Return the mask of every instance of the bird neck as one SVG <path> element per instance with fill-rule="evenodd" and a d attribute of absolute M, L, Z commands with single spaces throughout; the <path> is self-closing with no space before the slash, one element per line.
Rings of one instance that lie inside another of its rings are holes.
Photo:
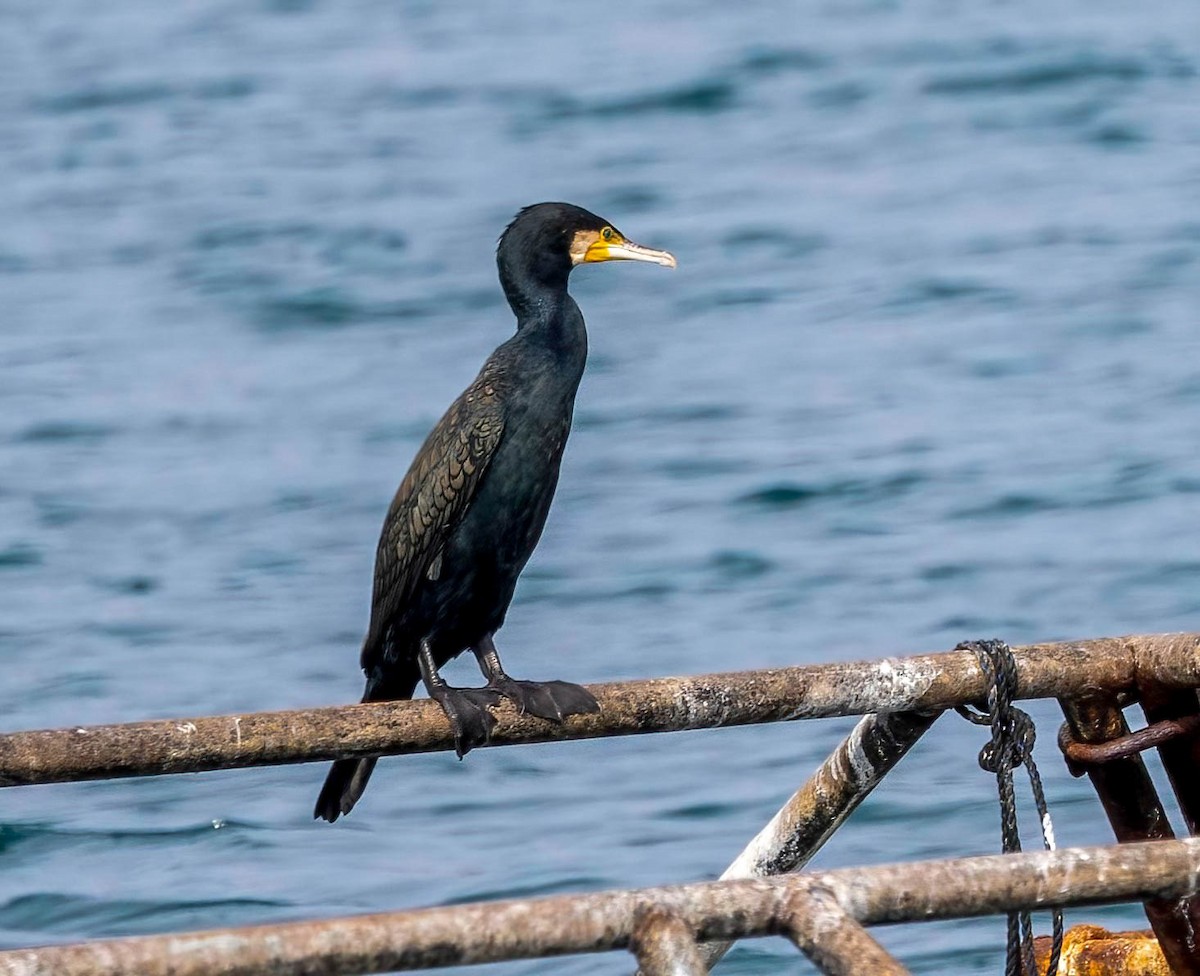
<path fill-rule="evenodd" d="M 539 310 L 561 304 L 566 297 L 568 277 L 571 269 L 570 262 L 551 260 L 542 255 L 540 259 L 521 253 L 513 254 L 511 248 L 502 247 L 497 256 L 498 273 L 504 293 L 515 314 L 520 319 Z"/>
<path fill-rule="evenodd" d="M 517 319 L 518 334 L 524 342 L 539 344 L 556 352 L 586 350 L 586 334 L 583 317 L 576 303 L 567 292 L 565 279 L 557 288 L 527 280 L 519 294 L 515 296 L 506 286 L 506 292 Z"/>
<path fill-rule="evenodd" d="M 517 313 L 517 335 L 522 342 L 546 348 L 560 358 L 573 358 L 587 355 L 588 335 L 583 323 L 583 314 L 568 293 L 564 290 L 554 295 L 546 295 L 545 299 L 526 306 L 523 311 Z"/>
<path fill-rule="evenodd" d="M 517 337 L 520 344 L 540 346 L 561 360 L 577 360 L 580 372 L 586 355 L 587 338 L 581 311 L 568 293 L 568 281 L 572 267 L 569 257 L 554 250 L 523 247 L 504 239 L 497 253 L 498 274 L 506 297 L 517 319 L 518 329 Z"/>

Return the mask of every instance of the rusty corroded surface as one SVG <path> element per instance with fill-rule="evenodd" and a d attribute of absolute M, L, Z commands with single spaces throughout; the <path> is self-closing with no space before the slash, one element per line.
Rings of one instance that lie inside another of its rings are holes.
<path fill-rule="evenodd" d="M 1175 836 L 1140 754 L 1133 755 L 1087 766 L 1086 771 L 1097 793 L 1117 839 L 1123 843 L 1144 840 L 1167 840 Z M 1176 899 L 1148 898 L 1144 903 L 1145 913 L 1176 976 L 1200 976 L 1200 951 L 1193 934 L 1200 922 L 1196 904 L 1189 898 Z M 1095 697 L 1061 704 L 1071 733 L 1078 742 L 1097 744 L 1123 738 L 1130 734 L 1122 712 L 1108 697 Z"/>
<path fill-rule="evenodd" d="M 1146 931 L 1112 933 L 1095 925 L 1080 925 L 1072 928 L 1065 935 L 1059 976 L 1173 976 L 1164 956 L 1152 932 Z M 1045 976 L 1051 947 L 1050 937 L 1039 937 L 1035 942 L 1035 957 L 1038 974 Z"/>
<path fill-rule="evenodd" d="M 441 708 L 429 701 L 414 701 L 13 733 L 0 736 L 0 786 L 174 773 L 370 756 L 452 750 L 453 736 Z M 598 714 L 573 716 L 559 726 L 516 712 L 509 704 L 500 707 L 491 745 L 500 745 L 705 728 L 878 712 L 942 709 L 984 697 L 986 680 L 969 650 L 911 657 L 590 686 L 602 709 Z M 1014 648 L 1020 679 L 1020 698 L 1072 696 L 1086 689 L 1128 689 L 1144 668 L 1151 668 L 1157 682 L 1174 688 L 1200 682 L 1200 635 L 1190 634 L 1108 638 Z"/>
<path fill-rule="evenodd" d="M 723 873 L 721 879 L 771 876 L 801 869 L 938 718 L 941 712 L 919 713 L 906 712 L 866 716 L 861 721 Z M 729 951 L 730 943 L 712 942 L 701 947 L 710 968 Z"/>
<path fill-rule="evenodd" d="M 1098 794 L 1118 840 L 1123 841 L 1163 839 L 1171 839 L 1174 835 L 1140 754 L 1135 753 L 1103 763 L 1088 766 L 1086 770 Z M 1109 698 L 1091 698 L 1063 702 L 1062 706 L 1071 735 L 1077 741 L 1084 744 L 1099 744 L 1125 738 L 1130 734 L 1122 712 Z"/>
<path fill-rule="evenodd" d="M 855 920 L 847 914 L 832 891 L 813 886 L 810 890 L 797 892 L 788 902 L 788 913 L 784 921 L 784 932 L 813 962 L 824 976 L 910 976 L 909 971 L 896 960 Z"/>
<path fill-rule="evenodd" d="M 1189 831 L 1193 835 L 1200 834 L 1200 777 L 1196 774 L 1200 766 L 1200 703 L 1194 690 L 1174 690 L 1143 684 L 1141 691 L 1141 702 L 1148 721 L 1153 723 L 1152 727 L 1167 726 L 1179 729 L 1180 735 L 1156 743 L 1164 767 L 1180 805 Z"/>
<path fill-rule="evenodd" d="M 1197 634 L 1180 633 L 1172 635 L 1157 635 L 1151 640 L 1137 645 L 1135 649 L 1138 687 L 1154 685 L 1164 688 L 1200 688 L 1200 657 L 1197 653 Z M 1125 638 L 1137 642 L 1139 638 Z"/>
<path fill-rule="evenodd" d="M 692 930 L 678 917 L 653 908 L 648 908 L 636 914 L 630 947 L 635 954 L 639 964 L 639 971 L 647 976 L 706 976 L 708 969 L 701 955 Z"/>
<path fill-rule="evenodd" d="M 785 932 L 793 914 L 793 897 L 822 890 L 859 924 L 875 924 L 1002 913 L 1025 905 L 1035 909 L 1068 904 L 1099 904 L 1153 897 L 1178 898 L 1194 894 L 1200 884 L 1200 838 L 1184 840 L 902 864 L 779 877 L 451 906 L 406 912 L 0 952 L 0 976 L 112 976 L 135 973 L 141 976 L 342 976 L 629 948 L 637 915 L 651 907 L 679 919 L 699 940 L 732 939 Z"/>
<path fill-rule="evenodd" d="M 1059 745 L 1067 759 L 1072 763 L 1083 765 L 1103 763 L 1132 756 L 1151 748 L 1164 746 L 1174 740 L 1195 735 L 1200 729 L 1200 715 L 1189 715 L 1173 719 L 1160 719 L 1143 728 L 1107 742 L 1092 743 L 1076 741 L 1071 735 L 1069 726 L 1065 726 L 1059 738 Z"/>

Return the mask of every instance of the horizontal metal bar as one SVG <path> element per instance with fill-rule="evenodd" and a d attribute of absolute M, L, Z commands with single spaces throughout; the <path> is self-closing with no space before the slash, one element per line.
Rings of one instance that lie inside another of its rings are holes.
<path fill-rule="evenodd" d="M 786 932 L 795 895 L 826 890 L 850 917 L 863 924 L 969 917 L 1015 910 L 1189 896 L 1200 886 L 1200 839 L 1189 839 L 899 864 L 797 875 L 461 905 L 387 914 L 136 938 L 0 952 L 0 976 L 263 976 L 299 976 L 315 972 L 338 976 L 543 957 L 629 948 L 638 913 L 654 908 L 679 919 L 699 940 L 727 940 Z"/>
<path fill-rule="evenodd" d="M 443 711 L 431 701 L 414 701 L 12 733 L 0 737 L 0 786 L 73 781 L 448 750 L 455 746 Z M 943 709 L 983 698 L 986 682 L 971 651 L 954 651 L 910 657 L 598 685 L 590 688 L 602 707 L 600 713 L 573 716 L 559 726 L 518 712 L 508 705 L 500 706 L 492 746 L 672 731 L 892 711 Z M 1097 639 L 1014 648 L 1022 698 L 1071 696 L 1084 690 L 1132 688 L 1135 675 L 1151 676 L 1167 687 L 1200 687 L 1200 634 L 1180 634 Z"/>

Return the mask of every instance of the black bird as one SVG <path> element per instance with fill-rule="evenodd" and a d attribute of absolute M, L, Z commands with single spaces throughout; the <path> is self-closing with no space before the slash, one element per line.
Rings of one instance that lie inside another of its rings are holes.
<path fill-rule="evenodd" d="M 522 711 L 557 723 L 572 714 L 598 711 L 598 703 L 583 687 L 562 681 L 538 682 L 513 680 L 504 672 L 492 637 L 503 624 L 519 576 L 540 537 L 554 493 L 588 347 L 584 318 L 567 290 L 569 273 L 580 264 L 617 260 L 645 261 L 674 268 L 673 255 L 632 243 L 601 217 L 567 203 L 542 203 L 523 209 L 502 233 L 496 254 L 500 280 L 517 322 L 517 333 L 493 352 L 472 384 L 457 398 L 426 439 L 400 485 L 386 517 L 377 550 L 371 616 L 360 659 L 367 679 L 363 702 L 411 698 L 419 680 L 443 708 L 453 727 L 458 757 L 488 740 L 495 721 L 488 708 L 507 697 Z M 341 759 L 332 765 L 313 814 L 331 822 L 350 811 L 364 791 L 376 759 Z M 453 688 L 443 681 L 437 669 L 470 647 L 488 683 L 483 688 Z"/>

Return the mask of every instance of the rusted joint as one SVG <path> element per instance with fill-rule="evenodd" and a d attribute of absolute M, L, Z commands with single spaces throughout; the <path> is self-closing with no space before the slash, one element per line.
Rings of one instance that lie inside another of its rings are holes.
<path fill-rule="evenodd" d="M 892 957 L 846 909 L 834 888 L 815 882 L 790 894 L 776 909 L 773 920 L 778 932 L 784 935 L 811 960 L 824 976 L 854 976 L 861 973 L 870 973 L 874 976 L 911 976 L 908 970 Z"/>
<path fill-rule="evenodd" d="M 1058 743 L 1067 760 L 1070 771 L 1076 777 L 1084 775 L 1086 766 L 1101 764 L 1130 757 L 1178 738 L 1200 732 L 1200 714 L 1155 722 L 1137 731 L 1100 743 L 1087 743 L 1075 739 L 1068 724 L 1064 723 L 1059 732 Z"/>
<path fill-rule="evenodd" d="M 638 976 L 705 976 L 708 970 L 696 941 L 696 933 L 680 917 L 648 902 L 636 909 L 629 947 L 639 962 Z"/>
<path fill-rule="evenodd" d="M 770 930 L 772 934 L 790 938 L 792 933 L 798 926 L 800 920 L 813 913 L 814 908 L 818 906 L 828 906 L 838 912 L 843 911 L 835 891 L 828 887 L 806 877 L 803 884 L 779 899 L 772 912 Z"/>

